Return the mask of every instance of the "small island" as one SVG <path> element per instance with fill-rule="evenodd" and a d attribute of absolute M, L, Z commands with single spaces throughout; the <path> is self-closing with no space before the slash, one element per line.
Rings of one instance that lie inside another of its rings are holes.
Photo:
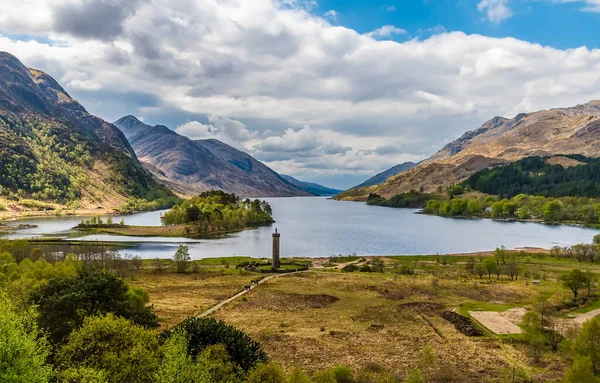
<path fill-rule="evenodd" d="M 118 223 L 114 223 L 111 217 L 104 221 L 99 216 L 81 222 L 75 229 L 79 230 L 88 230 L 100 233 L 129 236 L 150 237 L 156 236 L 167 237 L 195 237 L 216 236 L 274 223 L 271 206 L 265 201 L 246 199 L 242 201 L 235 193 L 227 193 L 220 191 L 208 191 L 174 206 L 161 217 L 162 226 L 131 226 L 125 224 L 123 219 Z"/>

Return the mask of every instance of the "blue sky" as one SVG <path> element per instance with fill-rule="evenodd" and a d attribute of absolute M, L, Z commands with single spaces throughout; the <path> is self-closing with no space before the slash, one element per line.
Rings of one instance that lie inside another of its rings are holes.
<path fill-rule="evenodd" d="M 409 1 L 323 0 L 1 0 L 0 5 L 0 48 L 17 56 L 26 65 L 49 73 L 92 113 L 111 122 L 129 113 L 152 125 L 163 124 L 193 139 L 216 138 L 251 154 L 280 173 L 345 189 L 399 163 L 424 160 L 450 141 L 496 116 L 512 117 L 519 113 L 584 103 L 600 97 L 600 0 L 413 0 Z"/>
<path fill-rule="evenodd" d="M 600 13 L 582 12 L 586 3 L 577 1 L 560 3 L 549 0 L 514 0 L 506 3 L 512 12 L 512 16 L 500 22 L 491 22 L 478 9 L 479 0 L 411 0 L 407 1 L 321 0 L 314 12 L 324 14 L 333 9 L 338 16 L 331 22 L 351 28 L 364 33 L 374 30 L 384 25 L 393 25 L 407 31 L 407 35 L 394 35 L 394 39 L 400 41 L 415 37 L 424 38 L 430 36 L 432 28 L 442 27 L 449 31 L 462 31 L 468 34 L 479 34 L 496 37 L 514 37 L 519 39 L 564 49 L 585 46 L 592 48 L 600 46 Z"/>

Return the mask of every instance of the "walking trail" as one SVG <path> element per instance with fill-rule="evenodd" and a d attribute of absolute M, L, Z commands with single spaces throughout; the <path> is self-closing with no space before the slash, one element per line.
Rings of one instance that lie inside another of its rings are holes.
<path fill-rule="evenodd" d="M 203 318 L 211 315 L 225 305 L 241 297 L 250 291 L 272 279 L 278 277 L 297 274 L 298 273 L 307 272 L 310 270 L 306 270 L 302 271 L 298 271 L 282 274 L 276 274 L 259 280 L 257 284 L 252 285 L 249 289 L 245 289 L 233 296 L 221 302 L 209 309 L 202 313 L 198 315 L 199 318 Z"/>

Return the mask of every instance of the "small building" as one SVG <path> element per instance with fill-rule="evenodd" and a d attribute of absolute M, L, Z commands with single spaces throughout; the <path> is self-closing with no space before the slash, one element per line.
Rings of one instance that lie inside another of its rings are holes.
<path fill-rule="evenodd" d="M 539 286 L 541 285 L 541 281 L 539 280 L 532 280 L 532 282 L 531 282 L 533 286 Z"/>

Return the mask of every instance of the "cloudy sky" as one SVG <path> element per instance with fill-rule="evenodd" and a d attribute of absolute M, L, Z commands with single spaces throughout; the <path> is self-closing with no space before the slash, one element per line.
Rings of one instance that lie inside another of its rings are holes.
<path fill-rule="evenodd" d="M 1 0 L 0 5 L 0 48 L 17 56 L 28 66 L 47 71 L 91 112 L 111 122 L 130 113 L 150 124 L 163 124 L 194 139 L 215 137 L 250 153 L 280 172 L 342 188 L 353 186 L 377 172 L 406 161 L 422 161 L 446 143 L 496 115 L 511 117 L 518 113 L 581 103 L 600 98 L 600 0 L 152 0 Z"/>

